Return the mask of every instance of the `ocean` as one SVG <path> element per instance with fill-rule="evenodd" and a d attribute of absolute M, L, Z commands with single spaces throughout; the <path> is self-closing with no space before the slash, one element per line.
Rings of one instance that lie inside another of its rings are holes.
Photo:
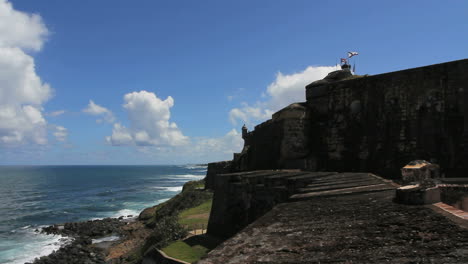
<path fill-rule="evenodd" d="M 66 237 L 41 234 L 34 230 L 48 225 L 67 222 L 97 219 L 108 217 L 120 217 L 137 216 L 142 209 L 164 202 L 180 192 L 184 183 L 188 181 L 202 179 L 206 173 L 206 166 L 196 165 L 185 165 L 181 166 L 0 166 L 0 264 L 22 264 L 40 256 L 47 255 L 69 241 Z"/>

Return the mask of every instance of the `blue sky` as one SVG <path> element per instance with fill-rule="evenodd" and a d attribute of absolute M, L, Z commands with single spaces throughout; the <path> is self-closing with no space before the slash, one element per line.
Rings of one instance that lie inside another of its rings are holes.
<path fill-rule="evenodd" d="M 358 74 L 375 74 L 466 58 L 468 50 L 468 1 L 461 1 L 162 1 L 122 1 L 0 0 L 0 67 L 4 68 L 0 80 L 0 126 L 0 164 L 169 164 L 194 163 L 230 159 L 233 151 L 241 151 L 240 128 L 244 122 L 251 128 L 269 117 L 275 111 L 294 101 L 304 101 L 304 85 L 322 77 L 334 67 L 340 57 L 345 57 L 347 51 L 359 51 L 355 59 Z M 19 67 L 17 61 L 25 61 Z"/>

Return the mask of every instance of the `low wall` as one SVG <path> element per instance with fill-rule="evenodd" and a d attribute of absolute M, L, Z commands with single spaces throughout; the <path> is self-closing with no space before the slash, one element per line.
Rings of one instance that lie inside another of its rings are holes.
<path fill-rule="evenodd" d="M 466 184 L 462 185 L 450 184 L 440 184 L 439 187 L 441 190 L 441 201 L 454 207 L 461 210 L 466 211 L 468 212 L 468 185 Z"/>
<path fill-rule="evenodd" d="M 308 172 L 297 170 L 257 170 L 259 171 L 242 172 L 227 174 L 220 174 L 215 177 L 215 185 L 213 201 L 208 227 L 208 234 L 225 238 L 230 237 L 255 220 L 272 209 L 276 204 L 287 201 L 290 196 L 299 188 L 303 187 L 315 178 L 320 176 L 334 174 L 334 172 Z"/>

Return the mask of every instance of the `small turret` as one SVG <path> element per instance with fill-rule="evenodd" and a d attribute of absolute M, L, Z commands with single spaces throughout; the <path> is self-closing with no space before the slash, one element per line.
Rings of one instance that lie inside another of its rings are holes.
<path fill-rule="evenodd" d="M 247 136 L 248 130 L 245 124 L 242 126 L 242 138 L 245 140 Z"/>

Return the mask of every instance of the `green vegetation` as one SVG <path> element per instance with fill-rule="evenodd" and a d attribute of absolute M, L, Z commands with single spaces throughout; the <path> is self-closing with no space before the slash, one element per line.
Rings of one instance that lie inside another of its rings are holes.
<path fill-rule="evenodd" d="M 188 262 L 192 263 L 198 260 L 211 250 L 221 243 L 222 241 L 216 238 L 210 236 L 206 234 L 202 235 L 192 236 L 182 241 L 177 241 L 172 243 L 168 246 L 162 249 L 168 256 Z"/>
<path fill-rule="evenodd" d="M 199 245 L 190 246 L 190 245 L 183 241 L 177 241 L 162 249 L 167 255 L 172 257 L 178 259 L 191 263 L 192 263 L 198 260 L 203 256 L 209 251 L 209 249 L 203 246 Z"/>
<path fill-rule="evenodd" d="M 171 242 L 181 239 L 187 236 L 188 232 L 182 226 L 177 223 L 177 218 L 173 216 L 168 216 L 170 217 L 165 217 L 161 219 L 156 223 L 153 231 L 146 241 L 146 243 L 143 251 L 145 251 L 151 247 L 151 246 L 155 246 L 157 248 L 161 248 L 167 245 Z"/>
<path fill-rule="evenodd" d="M 144 220 L 147 227 L 153 229 L 152 233 L 146 241 L 140 252 L 145 252 L 150 248 L 154 246 L 158 248 L 162 248 L 168 245 L 172 242 L 183 238 L 187 236 L 187 230 L 183 228 L 179 221 L 182 219 L 190 219 L 189 222 L 199 223 L 203 220 L 197 219 L 198 215 L 193 214 L 208 214 L 211 207 L 212 193 L 208 191 L 203 190 L 204 183 L 203 180 L 189 182 L 184 185 L 182 192 L 171 199 L 159 205 L 146 210 Z M 183 211 L 185 218 L 179 216 Z M 207 224 L 207 216 L 205 222 Z"/>
<path fill-rule="evenodd" d="M 146 225 L 151 228 L 154 228 L 155 224 L 163 218 L 170 216 L 178 216 L 181 211 L 191 208 L 196 207 L 205 202 L 212 199 L 212 193 L 208 191 L 202 190 L 204 185 L 203 181 L 192 181 L 185 184 L 181 193 L 169 200 L 165 202 L 155 209 L 153 217 L 146 221 Z"/>
<path fill-rule="evenodd" d="M 179 221 L 178 219 L 179 224 L 185 227 L 189 230 L 198 229 L 202 226 L 206 228 L 207 225 L 212 204 L 212 199 L 207 201 L 196 207 L 187 209 L 183 211 L 179 214 Z"/>

